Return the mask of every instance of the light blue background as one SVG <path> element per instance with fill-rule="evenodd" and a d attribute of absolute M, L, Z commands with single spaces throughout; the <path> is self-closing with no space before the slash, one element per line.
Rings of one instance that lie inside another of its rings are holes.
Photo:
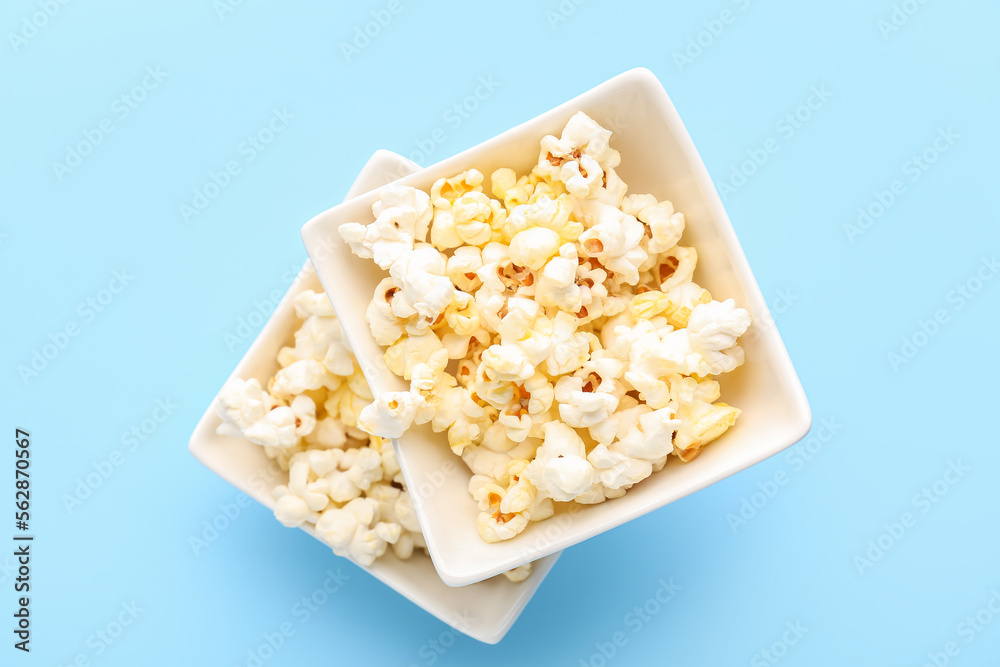
<path fill-rule="evenodd" d="M 420 3 L 402 0 L 402 10 L 348 62 L 340 47 L 389 3 L 283 3 L 246 0 L 220 17 L 212 0 L 148 3 L 72 0 L 15 50 L 8 35 L 0 46 L 3 80 L 0 245 L 3 430 L 27 427 L 33 435 L 34 514 L 33 651 L 28 657 L 10 648 L 11 578 L 0 569 L 1 663 L 66 665 L 82 653 L 96 665 L 242 665 L 265 633 L 292 619 L 297 632 L 268 664 L 478 664 L 599 665 L 595 645 L 623 631 L 628 641 L 608 664 L 754 665 L 796 620 L 808 630 L 780 661 L 782 665 L 921 665 L 952 640 L 960 651 L 950 665 L 1000 665 L 1000 615 L 970 637 L 958 626 L 985 606 L 1000 583 L 1000 512 L 997 508 L 997 281 L 989 282 L 960 309 L 948 295 L 1000 247 L 996 208 L 1000 9 L 994 1 L 904 2 L 917 10 L 898 30 L 883 36 L 878 21 L 891 19 L 893 2 L 609 2 L 557 3 Z M 237 494 L 188 455 L 185 445 L 197 419 L 251 340 L 228 346 L 224 338 L 306 258 L 298 230 L 309 217 L 339 201 L 362 164 L 377 147 L 410 154 L 439 127 L 446 137 L 422 163 L 452 155 L 638 64 L 654 70 L 670 93 L 717 185 L 770 138 L 780 147 L 725 203 L 765 295 L 810 398 L 817 430 L 823 418 L 841 426 L 805 466 L 781 456 L 566 552 L 508 637 L 495 648 L 461 637 L 443 655 L 427 648 L 447 627 L 254 504 L 196 558 L 187 540 Z M 351 577 L 307 624 L 290 616 L 295 601 L 314 590 L 332 565 Z M 178 208 L 232 159 L 243 169 L 203 213 L 185 223 Z M 68 513 L 61 498 L 117 448 L 125 461 L 81 506 Z M 25 386 L 16 370 L 70 321 L 80 333 Z M 61 182 L 51 165 L 108 117 L 114 130 Z M 898 178 L 906 191 L 851 244 L 844 228 Z M 732 530 L 726 517 L 782 470 L 788 479 L 747 524 Z M 121 434 L 151 416 L 158 398 L 179 406 L 134 453 L 121 444 Z M 144 611 L 100 656 L 88 640 L 134 599 Z M 238 147 L 267 123 L 275 107 L 295 117 L 251 163 Z M 942 308 L 948 319 L 911 359 L 894 369 L 888 357 Z M 949 127 L 960 136 L 914 183 L 905 164 Z M 906 511 L 916 522 L 870 569 L 855 562 Z M 625 615 L 654 595 L 662 577 L 683 588 L 637 631 Z M 111 106 L 158 65 L 168 76 L 124 119 Z M 912 499 L 959 460 L 971 469 L 925 512 Z M 456 127 L 443 116 L 490 75 L 501 85 Z M 790 137 L 776 125 L 807 100 L 814 85 L 832 93 Z M 85 305 L 122 268 L 135 279 L 89 322 Z M 19 32 L 39 9 L 38 0 L 9 0 L 2 11 L 2 33 Z M 719 34 L 702 33 L 703 52 L 682 68 L 674 60 L 725 8 L 733 12 Z M 0 545 L 13 522 L 11 474 L 2 472 Z M 7 442 L 0 469 L 12 468 L 12 443 Z"/>

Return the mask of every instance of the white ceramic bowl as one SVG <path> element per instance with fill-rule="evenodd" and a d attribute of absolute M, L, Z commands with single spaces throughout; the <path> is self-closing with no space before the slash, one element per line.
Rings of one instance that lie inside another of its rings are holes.
<path fill-rule="evenodd" d="M 794 444 L 810 430 L 811 417 L 808 402 L 716 190 L 684 126 L 661 84 L 648 69 L 634 69 L 611 79 L 580 96 L 479 145 L 402 179 L 400 183 L 427 190 L 439 177 L 449 177 L 473 166 L 486 175 L 504 165 L 526 174 L 537 160 L 540 140 L 545 134 L 558 134 L 573 113 L 582 110 L 613 132 L 612 145 L 622 153 L 619 173 L 632 193 L 650 193 L 673 202 L 688 220 L 682 243 L 696 246 L 700 259 L 695 279 L 719 299 L 731 298 L 751 312 L 755 324 L 743 339 L 747 362 L 736 371 L 720 378 L 723 400 L 744 411 L 734 427 L 689 465 L 672 458 L 664 470 L 639 483 L 620 499 L 561 513 L 543 522 L 533 523 L 515 539 L 492 545 L 481 540 L 474 525 L 478 510 L 466 489 L 469 472 L 453 475 L 435 494 L 414 500 L 431 556 L 444 582 L 463 586 L 570 546 L 672 502 L 746 468 Z M 342 222 L 372 222 L 371 206 L 380 194 L 371 192 L 324 212 L 303 227 L 303 239 L 374 392 L 406 389 L 405 383 L 388 371 L 363 315 L 382 273 L 374 263 L 353 256 L 336 231 Z M 407 482 L 425 479 L 455 457 L 442 435 L 421 427 L 403 435 L 396 449 Z"/>
<path fill-rule="evenodd" d="M 496 643 L 506 634 L 557 559 L 558 553 L 534 563 L 533 574 L 523 583 L 513 583 L 502 576 L 463 588 L 453 588 L 443 583 L 426 554 L 418 553 L 406 561 L 398 560 L 390 551 L 365 570 L 422 608 L 461 632 L 483 642 Z M 215 414 L 214 399 L 192 434 L 189 446 L 191 453 L 212 471 L 272 511 L 275 503 L 269 489 L 287 478 L 265 455 L 262 448 L 245 440 L 215 434 L 221 419 Z M 321 286 L 311 265 L 307 263 L 231 376 L 245 379 L 256 378 L 264 385 L 277 370 L 276 356 L 279 349 L 290 342 L 298 323 L 294 313 L 293 297 L 304 289 L 320 290 Z M 417 165 L 394 153 L 380 150 L 366 163 L 347 196 L 352 197 L 417 170 Z M 414 489 L 435 489 L 440 478 L 435 476 L 417 484 Z M 376 618 L 379 610 L 369 609 L 364 612 Z M 463 465 L 460 459 L 451 470 L 458 471 Z M 302 529 L 316 537 L 315 531 L 310 526 Z M 339 558 L 331 553 L 330 559 Z"/>

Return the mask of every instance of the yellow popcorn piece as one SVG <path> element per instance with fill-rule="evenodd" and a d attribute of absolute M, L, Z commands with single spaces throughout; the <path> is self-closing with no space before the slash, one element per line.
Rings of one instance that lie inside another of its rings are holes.
<path fill-rule="evenodd" d="M 433 332 L 418 336 L 406 336 L 395 342 L 387 348 L 384 357 L 386 364 L 390 371 L 406 380 L 410 380 L 413 369 L 418 363 L 427 363 L 433 354 L 439 350 L 447 353 L 442 343 Z"/>
<path fill-rule="evenodd" d="M 678 431 L 678 435 L 674 443 L 674 451 L 682 461 L 689 462 L 695 459 L 703 447 L 719 437 L 733 425 L 742 411 L 720 402 L 712 405 L 702 413 L 697 416 L 693 414 L 684 415 L 686 419 L 695 419 L 691 423 Z"/>
<path fill-rule="evenodd" d="M 720 436 L 733 426 L 741 411 L 724 403 L 716 402 L 720 395 L 720 388 L 718 382 L 711 380 L 698 381 L 696 378 L 673 375 L 666 378 L 670 387 L 671 403 L 675 410 L 680 423 L 673 441 L 674 453 L 683 461 L 688 462 L 694 460 L 699 454 L 702 448 Z"/>
<path fill-rule="evenodd" d="M 533 190 L 526 203 L 533 204 L 543 197 L 555 199 L 563 195 L 567 195 L 566 187 L 559 181 L 555 181 L 548 179 L 543 179 L 538 181 Z"/>
<path fill-rule="evenodd" d="M 659 291 L 649 291 L 637 295 L 632 298 L 628 309 L 632 317 L 637 320 L 642 319 L 651 319 L 668 311 L 671 307 L 671 303 L 667 295 Z"/>
<path fill-rule="evenodd" d="M 532 569 L 532 563 L 527 563 L 511 570 L 501 573 L 509 580 L 516 583 L 524 581 L 531 575 Z"/>
<path fill-rule="evenodd" d="M 450 249 L 465 246 L 481 246 L 491 241 L 495 231 L 499 233 L 505 221 L 506 213 L 501 204 L 481 192 L 476 191 L 463 194 L 451 204 L 443 207 L 436 207 L 431 228 L 431 244 L 440 249 Z"/>
<path fill-rule="evenodd" d="M 555 196 L 545 193 L 529 202 L 512 208 L 507 217 L 502 231 L 503 241 L 508 243 L 520 232 L 533 227 L 542 227 L 556 232 L 564 242 L 575 242 L 584 231 L 584 224 L 572 218 L 572 206 L 569 195 Z"/>
<path fill-rule="evenodd" d="M 528 176 L 518 178 L 513 169 L 502 168 L 493 172 L 491 176 L 491 190 L 494 196 L 503 201 L 504 206 L 508 211 L 519 205 L 526 203 L 534 190 L 534 183 L 530 182 Z"/>
<path fill-rule="evenodd" d="M 466 292 L 456 291 L 451 302 L 445 310 L 445 322 L 455 333 L 463 336 L 472 334 L 480 329 L 480 319 L 474 298 Z"/>
<path fill-rule="evenodd" d="M 533 270 L 539 270 L 553 257 L 557 254 L 564 241 L 557 231 L 543 227 L 532 227 L 516 233 L 510 241 L 510 252 L 512 261 Z"/>
<path fill-rule="evenodd" d="M 695 283 L 687 282 L 674 287 L 666 293 L 669 303 L 666 313 L 669 323 L 677 328 L 683 328 L 687 326 L 691 313 L 698 305 L 711 303 L 713 299 L 709 292 Z"/>
<path fill-rule="evenodd" d="M 491 176 L 491 190 L 494 196 L 503 201 L 504 208 L 509 212 L 518 206 L 535 203 L 540 197 L 546 196 L 553 199 L 567 191 L 560 182 L 546 179 L 533 172 L 519 178 L 512 169 L 502 168 L 493 172 Z"/>
<path fill-rule="evenodd" d="M 430 202 L 436 208 L 448 208 L 460 197 L 466 193 L 482 191 L 483 174 L 475 169 L 470 169 L 453 177 L 438 179 L 432 186 L 430 192 Z"/>
<path fill-rule="evenodd" d="M 446 262 L 446 274 L 458 290 L 464 291 L 472 294 L 482 285 L 482 281 L 476 273 L 484 266 L 480 247 L 464 246 L 455 249 Z"/>
<path fill-rule="evenodd" d="M 697 265 L 698 257 L 696 249 L 692 247 L 675 246 L 668 251 L 658 256 L 658 262 L 655 268 L 655 275 L 659 282 L 659 290 L 666 292 L 684 283 L 692 281 L 694 272 Z"/>

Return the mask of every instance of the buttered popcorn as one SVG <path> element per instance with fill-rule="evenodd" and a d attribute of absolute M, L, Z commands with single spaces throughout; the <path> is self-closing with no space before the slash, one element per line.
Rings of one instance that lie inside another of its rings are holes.
<path fill-rule="evenodd" d="M 373 206 L 374 222 L 343 224 L 340 232 L 355 254 L 373 260 L 390 275 L 379 284 L 366 315 L 390 371 L 411 382 L 408 391 L 382 393 L 361 410 L 356 426 L 372 436 L 400 437 L 410 426 L 429 423 L 434 431 L 447 433 L 448 443 L 473 471 L 469 491 L 480 510 L 476 528 L 487 543 L 511 539 L 533 522 L 551 517 L 557 503 L 593 504 L 622 496 L 633 485 L 662 469 L 671 455 L 686 463 L 733 425 L 741 411 L 720 401 L 719 384 L 710 378 L 736 369 L 745 359 L 737 340 L 751 326 L 750 314 L 731 299 L 719 301 L 693 280 L 698 257 L 695 249 L 679 245 L 686 220 L 670 203 L 648 194 L 630 194 L 616 171 L 622 156 L 611 147 L 611 132 L 580 111 L 569 120 L 559 137 L 544 136 L 536 166 L 525 176 L 503 167 L 486 176 L 474 169 L 435 182 L 428 193 L 404 186 L 390 186 Z M 286 443 L 293 411 L 280 413 L 259 427 L 260 437 Z M 255 404 L 230 411 L 235 419 L 260 419 L 270 399 L 251 390 Z M 321 386 L 320 370 L 302 369 L 286 382 Z M 307 501 L 294 507 L 295 518 L 315 513 Z"/>
<path fill-rule="evenodd" d="M 215 404 L 222 421 L 218 433 L 243 438 L 262 446 L 267 456 L 289 475 L 286 482 L 273 488 L 276 518 L 287 527 L 310 525 L 335 553 L 368 567 L 389 550 L 399 559 L 408 559 L 425 543 L 391 443 L 362 429 L 393 432 L 389 426 L 412 422 L 414 418 L 433 419 L 433 402 L 449 386 L 441 377 L 449 356 L 437 342 L 438 356 L 417 345 L 410 346 L 426 361 L 414 364 L 408 373 L 414 391 L 372 425 L 365 423 L 361 415 L 373 397 L 351 351 L 345 345 L 337 318 L 326 295 L 307 290 L 295 296 L 294 309 L 302 323 L 294 337 L 294 345 L 282 348 L 277 356 L 280 368 L 264 388 L 257 380 L 232 379 L 222 388 Z M 398 257 L 395 266 L 409 267 L 402 279 L 424 283 L 395 288 L 404 301 L 379 319 L 369 311 L 370 322 L 392 322 L 394 335 L 387 334 L 383 340 L 421 340 L 433 329 L 419 324 L 454 302 L 454 288 L 446 277 L 447 289 L 437 289 L 446 262 L 430 245 L 431 254 L 413 250 L 412 240 L 401 254 L 382 235 L 359 247 Z M 390 219 L 419 222 L 421 214 L 411 215 L 407 207 L 420 207 L 423 198 L 399 192 L 379 209 Z M 512 581 L 523 581 L 530 573 L 530 564 L 504 574 Z M 520 500 L 520 488 L 510 494 L 518 509 L 535 501 Z M 453 403 L 464 402 L 464 396 L 451 399 Z M 459 417 L 453 417 L 448 424 L 453 427 Z M 360 239 L 369 238 L 363 229 Z M 388 303 L 384 297 L 373 302 Z"/>

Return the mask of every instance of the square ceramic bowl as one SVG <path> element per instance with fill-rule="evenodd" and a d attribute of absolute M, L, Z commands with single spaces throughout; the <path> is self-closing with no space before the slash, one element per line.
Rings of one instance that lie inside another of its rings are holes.
<path fill-rule="evenodd" d="M 534 563 L 533 573 L 526 581 L 516 584 L 501 576 L 464 588 L 449 588 L 437 574 L 428 556 L 419 552 L 407 561 L 396 559 L 390 550 L 370 567 L 360 567 L 422 608 L 461 632 L 486 643 L 496 643 L 506 634 L 557 559 L 558 553 Z M 213 400 L 192 435 L 189 446 L 191 453 L 212 471 L 272 511 L 275 503 L 270 491 L 273 486 L 287 479 L 287 473 L 283 473 L 265 455 L 262 448 L 245 440 L 218 435 L 216 430 L 221 421 L 215 412 Z M 257 378 L 263 386 L 277 370 L 276 354 L 281 347 L 290 343 L 298 323 L 293 308 L 293 297 L 304 289 L 322 290 L 311 264 L 307 263 L 232 374 L 242 379 Z M 417 170 L 417 165 L 394 153 L 380 150 L 368 161 L 349 192 L 350 198 Z M 440 477 L 434 476 L 412 488 L 434 488 Z M 318 539 L 312 527 L 301 528 Z M 458 471 L 462 464 L 457 465 L 445 471 Z M 365 610 L 374 616 L 378 610 Z M 339 558 L 331 553 L 331 559 Z"/>
<path fill-rule="evenodd" d="M 651 193 L 661 200 L 669 198 L 688 220 L 682 243 L 696 246 L 700 259 L 695 279 L 719 299 L 731 298 L 750 311 L 755 323 L 742 340 L 746 351 L 746 364 L 720 379 L 723 401 L 743 409 L 737 425 L 687 465 L 673 458 L 662 471 L 634 486 L 624 497 L 596 505 L 563 511 L 547 521 L 533 523 L 514 539 L 493 545 L 482 541 L 476 530 L 477 507 L 465 488 L 471 472 L 452 476 L 436 493 L 414 500 L 431 556 L 444 582 L 463 586 L 576 544 L 717 482 L 781 451 L 804 437 L 811 425 L 809 404 L 716 190 L 675 108 L 658 80 L 648 70 L 634 68 L 541 115 L 461 153 L 401 179 L 399 183 L 427 190 L 437 178 L 453 176 L 473 166 L 487 176 L 500 167 L 510 167 L 525 175 L 537 161 L 540 139 L 547 134 L 558 135 L 571 115 L 582 110 L 613 132 L 612 146 L 622 152 L 619 173 L 632 193 Z M 380 193 L 371 192 L 324 212 L 303 227 L 304 242 L 374 392 L 406 389 L 406 384 L 387 370 L 365 320 L 365 310 L 383 273 L 373 262 L 353 256 L 336 231 L 343 222 L 372 222 L 371 206 Z M 398 457 L 407 481 L 422 480 L 456 459 L 443 436 L 421 426 L 398 439 Z"/>

